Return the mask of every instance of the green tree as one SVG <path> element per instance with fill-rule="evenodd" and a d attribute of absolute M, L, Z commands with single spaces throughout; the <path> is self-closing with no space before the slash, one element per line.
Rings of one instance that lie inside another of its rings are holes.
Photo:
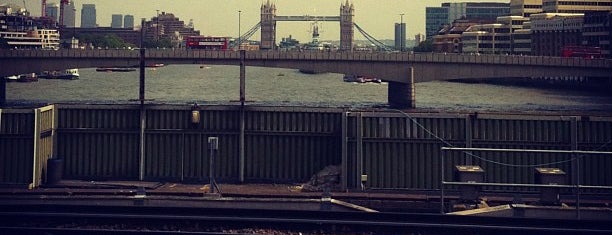
<path fill-rule="evenodd" d="M 135 46 L 131 44 L 126 42 L 121 38 L 114 34 L 98 35 L 85 34 L 79 36 L 79 40 L 85 43 L 91 43 L 94 47 L 109 48 L 116 48 L 133 47 Z"/>
<path fill-rule="evenodd" d="M 426 40 L 422 42 L 417 46 L 413 48 L 414 52 L 432 52 L 433 50 L 433 45 L 431 40 Z"/>
<path fill-rule="evenodd" d="M 147 39 L 149 40 L 144 40 L 144 46 L 142 47 L 149 48 L 171 48 L 173 47 L 172 43 L 170 39 L 163 39 L 155 40 Z"/>
<path fill-rule="evenodd" d="M 4 38 L 0 38 L 0 49 L 6 49 L 10 48 L 9 43 L 8 45 L 8 40 Z"/>

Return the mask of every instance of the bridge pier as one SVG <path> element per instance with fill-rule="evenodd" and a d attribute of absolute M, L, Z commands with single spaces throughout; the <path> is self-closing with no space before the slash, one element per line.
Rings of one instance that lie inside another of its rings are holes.
<path fill-rule="evenodd" d="M 410 68 L 409 76 L 410 76 L 408 83 L 395 82 L 389 81 L 388 84 L 388 103 L 391 108 L 404 109 L 416 108 L 415 104 L 416 98 L 415 100 L 414 72 L 413 68 Z"/>

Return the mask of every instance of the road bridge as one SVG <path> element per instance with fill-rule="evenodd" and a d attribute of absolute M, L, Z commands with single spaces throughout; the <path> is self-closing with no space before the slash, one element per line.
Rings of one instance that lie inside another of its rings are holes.
<path fill-rule="evenodd" d="M 529 56 L 449 54 L 427 53 L 420 54 L 379 52 L 349 52 L 345 51 L 317 52 L 246 51 L 245 62 L 247 66 L 270 67 L 315 70 L 313 71 L 347 74 L 354 74 L 379 78 L 389 83 L 388 94 L 389 104 L 401 107 L 414 107 L 414 83 L 441 80 L 478 78 L 549 77 L 600 77 L 612 80 L 612 60 Z M 72 68 L 131 66 L 139 65 L 139 51 L 135 50 L 0 50 L 0 76 Z M 197 50 L 147 49 L 145 53 L 147 63 L 182 64 L 207 64 L 240 65 L 240 53 L 236 51 L 211 51 Z"/>

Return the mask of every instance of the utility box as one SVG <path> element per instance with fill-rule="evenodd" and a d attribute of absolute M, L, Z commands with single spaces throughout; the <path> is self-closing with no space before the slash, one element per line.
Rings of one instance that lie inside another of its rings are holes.
<path fill-rule="evenodd" d="M 475 183 L 480 183 L 484 182 L 484 170 L 480 166 L 470 165 L 456 165 L 454 171 L 454 181 L 460 182 Z M 466 201 L 475 202 L 479 200 L 479 193 L 481 187 L 476 185 L 459 185 L 460 195 L 460 200 Z"/>
<path fill-rule="evenodd" d="M 480 166 L 470 165 L 456 165 L 455 167 L 454 176 L 454 180 L 460 182 L 473 182 L 480 183 L 484 182 L 484 171 Z"/>
<path fill-rule="evenodd" d="M 535 168 L 535 184 L 554 185 L 566 185 L 566 173 L 558 168 Z M 546 205 L 556 205 L 560 204 L 560 198 L 559 196 L 560 192 L 560 188 L 541 188 L 540 193 L 540 203 Z"/>

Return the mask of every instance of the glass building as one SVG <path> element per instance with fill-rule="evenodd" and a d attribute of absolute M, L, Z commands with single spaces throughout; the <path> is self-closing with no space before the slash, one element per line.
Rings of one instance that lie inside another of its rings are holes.
<path fill-rule="evenodd" d="M 497 17 L 510 15 L 510 3 L 496 3 L 484 2 L 480 3 L 476 2 L 462 2 L 458 3 L 444 3 L 439 7 L 426 7 L 426 35 L 427 39 L 431 39 L 441 29 L 443 25 L 451 25 L 453 21 L 464 18 L 469 19 L 490 20 L 495 21 Z"/>
<path fill-rule="evenodd" d="M 81 16 L 81 27 L 84 28 L 95 28 L 97 27 L 96 16 L 96 11 L 95 4 L 84 4 L 82 5 Z"/>
<path fill-rule="evenodd" d="M 123 15 L 119 14 L 114 14 L 112 15 L 111 28 L 123 28 Z"/>

